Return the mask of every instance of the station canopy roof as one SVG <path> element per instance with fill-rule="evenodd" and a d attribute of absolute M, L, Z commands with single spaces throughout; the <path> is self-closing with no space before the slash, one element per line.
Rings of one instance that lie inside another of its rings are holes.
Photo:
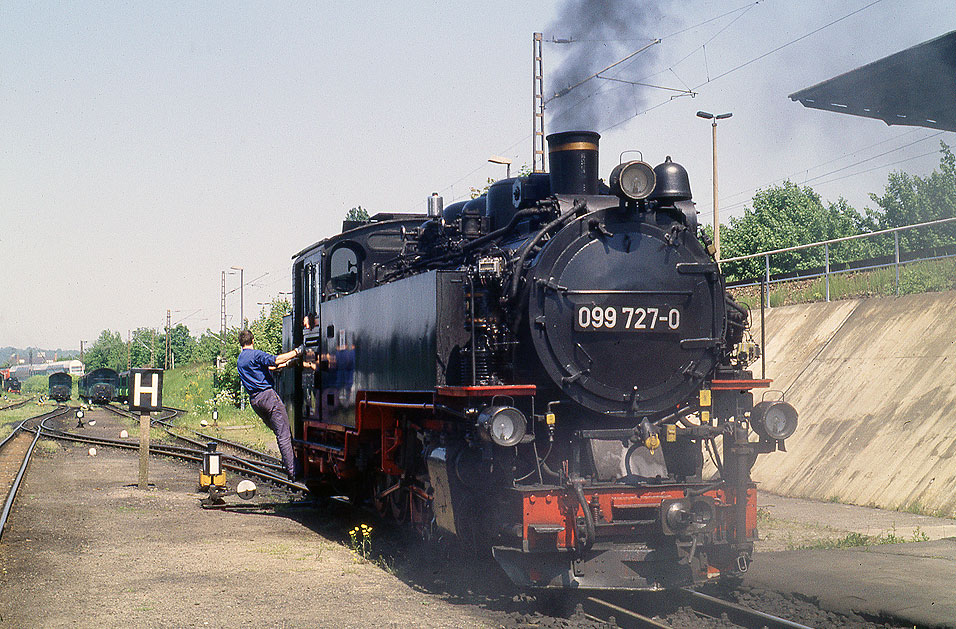
<path fill-rule="evenodd" d="M 794 93 L 788 97 L 807 107 L 878 119 L 889 125 L 906 125 L 956 131 L 956 30 Z"/>

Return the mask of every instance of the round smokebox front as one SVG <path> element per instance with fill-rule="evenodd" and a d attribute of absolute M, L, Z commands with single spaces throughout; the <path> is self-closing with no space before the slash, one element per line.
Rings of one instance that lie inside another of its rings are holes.
<path fill-rule="evenodd" d="M 529 320 L 536 350 L 551 379 L 570 397 L 593 411 L 626 417 L 667 412 L 693 394 L 716 363 L 718 348 L 714 340 L 722 336 L 725 313 L 721 288 L 715 274 L 679 272 L 678 265 L 689 263 L 684 269 L 698 269 L 709 258 L 695 238 L 685 238 L 676 247 L 664 241 L 665 232 L 652 223 L 615 218 L 612 210 L 591 213 L 566 226 L 545 248 L 535 266 L 529 303 Z M 605 232 L 589 229 L 588 223 L 596 219 L 603 223 Z"/>

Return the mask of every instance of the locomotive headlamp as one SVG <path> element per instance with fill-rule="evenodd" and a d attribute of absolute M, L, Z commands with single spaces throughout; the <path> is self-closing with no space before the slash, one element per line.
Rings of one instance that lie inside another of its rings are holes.
<path fill-rule="evenodd" d="M 527 419 L 521 411 L 513 407 L 505 406 L 489 406 L 484 408 L 479 412 L 477 425 L 483 438 L 491 441 L 500 446 L 508 447 L 517 445 L 525 436 L 527 428 Z"/>
<path fill-rule="evenodd" d="M 781 401 L 763 401 L 756 405 L 751 413 L 750 422 L 755 432 L 760 436 L 776 440 L 783 440 L 791 436 L 797 428 L 797 411 L 788 403 Z"/>
<path fill-rule="evenodd" d="M 612 170 L 609 181 L 610 187 L 614 195 L 622 199 L 635 200 L 643 199 L 649 196 L 655 188 L 656 182 L 656 176 L 652 167 L 644 161 L 635 160 L 619 164 Z"/>
<path fill-rule="evenodd" d="M 661 506 L 661 521 L 663 532 L 668 535 L 681 535 L 692 534 L 705 531 L 713 526 L 715 518 L 715 507 L 711 500 L 705 497 L 692 499 L 665 500 Z"/>

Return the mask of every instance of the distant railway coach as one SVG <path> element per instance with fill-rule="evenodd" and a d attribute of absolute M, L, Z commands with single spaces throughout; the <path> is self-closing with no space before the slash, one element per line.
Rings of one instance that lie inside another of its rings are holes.
<path fill-rule="evenodd" d="M 54 400 L 61 402 L 71 399 L 72 393 L 73 378 L 67 373 L 60 373 L 50 374 L 48 383 L 49 391 L 49 397 Z"/>
<path fill-rule="evenodd" d="M 116 398 L 116 392 L 119 385 L 119 377 L 116 371 L 108 368 L 100 368 L 89 373 L 80 378 L 78 386 L 79 397 L 90 403 L 107 404 Z"/>
<path fill-rule="evenodd" d="M 114 398 L 115 401 L 125 403 L 129 401 L 129 391 L 128 387 L 129 383 L 129 371 L 125 371 L 118 374 L 118 382 Z"/>

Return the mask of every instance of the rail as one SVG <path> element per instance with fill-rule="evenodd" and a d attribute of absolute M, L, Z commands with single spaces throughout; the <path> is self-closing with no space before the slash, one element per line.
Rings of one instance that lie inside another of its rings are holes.
<path fill-rule="evenodd" d="M 251 461 L 239 456 L 223 454 L 222 468 L 242 474 L 249 475 L 301 492 L 303 486 L 287 479 L 284 474 L 278 474 L 269 469 L 267 464 L 257 461 Z M 69 441 L 130 450 L 139 450 L 139 443 L 127 440 L 87 436 L 71 432 L 55 429 L 45 425 L 41 425 L 44 436 Z M 205 451 L 203 448 L 191 448 L 152 442 L 149 447 L 149 455 L 160 455 L 198 462 L 202 462 Z"/>
<path fill-rule="evenodd" d="M 284 470 L 278 458 L 240 443 L 184 427 L 175 425 L 169 422 L 180 414 L 185 414 L 185 410 L 172 407 L 165 407 L 163 412 L 169 412 L 173 414 L 163 417 L 156 417 L 151 419 L 151 424 L 162 426 L 171 437 L 187 442 L 201 449 L 205 447 L 208 442 L 214 441 L 219 444 L 260 459 L 265 467 L 274 469 L 278 473 Z M 134 414 L 126 410 L 109 405 L 104 407 L 116 414 L 135 421 Z M 186 431 L 204 439 L 205 441 L 190 438 L 175 431 L 175 430 Z"/>
<path fill-rule="evenodd" d="M 782 629 L 814 629 L 811 627 L 695 591 L 689 587 L 676 590 L 670 590 L 660 595 L 671 597 L 671 601 L 687 607 L 699 616 L 714 619 L 723 619 L 745 628 Z M 607 622 L 614 617 L 614 626 L 638 629 L 664 629 L 673 625 L 651 617 L 632 608 L 634 603 L 630 603 L 626 606 L 609 601 L 603 596 L 586 596 L 583 601 L 583 607 L 586 614 L 591 620 Z"/>
<path fill-rule="evenodd" d="M 23 406 L 29 402 L 36 399 L 36 396 L 31 396 L 4 406 L 0 407 L 0 411 L 9 410 Z"/>
<path fill-rule="evenodd" d="M 6 497 L 0 516 L 0 537 L 1 539 L 10 512 L 17 495 L 22 480 L 42 432 L 38 425 L 35 431 L 35 435 L 31 443 L 26 450 L 23 459 Z M 41 422 L 65 414 L 70 407 L 60 406 L 55 410 L 21 421 L 6 439 L 0 442 L 0 449 L 14 439 L 16 435 L 20 435 L 22 431 L 31 432 L 26 426 L 27 422 L 36 421 Z"/>
<path fill-rule="evenodd" d="M 830 278 L 835 275 L 848 272 L 895 267 L 895 294 L 900 295 L 900 266 L 908 263 L 955 257 L 956 254 L 943 255 L 902 260 L 900 248 L 900 233 L 912 230 L 940 225 L 956 221 L 956 216 L 932 221 L 827 240 L 741 256 L 721 259 L 722 264 L 762 258 L 764 262 L 764 276 L 759 280 L 736 282 L 729 285 L 740 288 L 760 285 L 765 292 L 766 302 L 769 306 L 770 288 L 772 284 L 804 279 L 825 278 L 825 291 L 826 301 L 830 302 Z M 867 238 L 882 236 L 892 234 L 894 238 L 893 262 L 879 263 L 851 267 L 848 261 L 847 268 L 833 270 L 831 262 L 830 247 L 835 244 Z M 824 267 L 822 271 L 812 271 L 805 274 L 789 275 L 785 277 L 772 278 L 770 272 L 770 257 L 776 255 L 809 249 L 823 247 L 824 253 Z"/>

